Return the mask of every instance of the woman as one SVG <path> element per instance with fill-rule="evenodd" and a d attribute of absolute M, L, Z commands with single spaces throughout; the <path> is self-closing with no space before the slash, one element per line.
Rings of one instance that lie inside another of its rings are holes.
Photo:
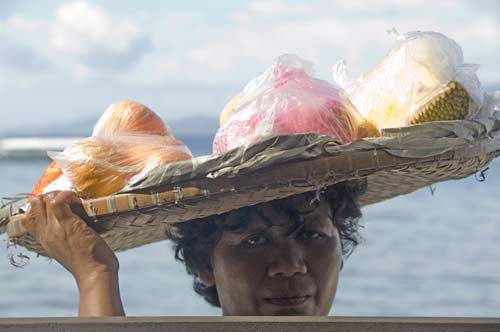
<path fill-rule="evenodd" d="M 342 257 L 348 255 L 357 243 L 357 222 L 361 214 L 356 202 L 357 197 L 365 190 L 365 182 L 339 183 L 320 193 L 308 193 L 240 209 L 222 215 L 205 218 L 179 224 L 174 234 L 176 257 L 184 262 L 188 272 L 194 276 L 194 289 L 210 303 L 221 307 L 223 315 L 328 315 L 335 296 L 339 273 L 342 267 Z M 70 204 L 78 204 L 79 198 L 72 192 L 53 192 L 42 196 L 34 197 L 24 223 L 49 255 L 60 263 L 74 276 L 80 293 L 79 316 L 115 316 L 124 315 L 119 289 L 118 276 L 119 263 L 113 252 L 99 235 L 71 210 Z"/>

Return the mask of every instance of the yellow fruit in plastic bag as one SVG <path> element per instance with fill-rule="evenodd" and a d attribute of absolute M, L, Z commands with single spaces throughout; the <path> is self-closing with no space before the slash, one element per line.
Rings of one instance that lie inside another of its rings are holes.
<path fill-rule="evenodd" d="M 362 120 L 357 123 L 356 130 L 356 139 L 358 139 L 370 137 L 380 137 L 381 135 L 380 131 L 377 128 L 371 121 L 367 120 Z"/>
<path fill-rule="evenodd" d="M 430 96 L 427 100 L 422 100 L 422 105 L 412 116 L 409 121 L 410 124 L 417 124 L 432 121 L 454 120 L 465 119 L 472 100 L 464 87 L 457 82 L 451 81 L 444 86 L 434 95 Z"/>
<path fill-rule="evenodd" d="M 220 126 L 224 125 L 231 116 L 240 100 L 240 94 L 237 94 L 226 104 L 220 116 L 219 120 Z"/>
<path fill-rule="evenodd" d="M 358 80 L 358 84 L 352 89 L 349 95 L 353 103 L 365 118 L 370 121 L 380 130 L 384 128 L 399 127 L 428 121 L 445 120 L 458 120 L 467 118 L 474 115 L 482 104 L 482 94 L 479 81 L 475 72 L 479 66 L 464 63 L 462 49 L 456 42 L 440 33 L 432 32 L 421 32 L 417 31 L 404 34 L 398 36 L 399 45 L 388 54 L 383 60 L 368 73 Z"/>

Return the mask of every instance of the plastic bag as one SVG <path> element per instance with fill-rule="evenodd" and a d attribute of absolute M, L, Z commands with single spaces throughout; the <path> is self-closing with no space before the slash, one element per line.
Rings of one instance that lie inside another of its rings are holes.
<path fill-rule="evenodd" d="M 343 144 L 350 142 L 355 138 L 355 110 L 344 91 L 328 82 L 314 78 L 312 64 L 295 55 L 281 55 L 275 63 L 260 75 L 248 83 L 240 95 L 231 101 L 229 105 L 234 104 L 234 108 L 229 111 L 227 106 L 221 117 L 221 125 L 214 139 L 213 146 L 213 154 L 220 154 L 238 146 L 247 145 L 272 135 L 288 134 L 314 133 L 335 136 Z"/>
<path fill-rule="evenodd" d="M 157 166 L 163 164 L 176 162 L 192 158 L 192 154 L 183 143 L 170 136 L 148 135 L 140 135 L 128 136 L 121 135 L 117 136 L 100 136 L 90 137 L 73 144 L 62 152 L 49 152 L 49 156 L 58 163 L 82 198 L 92 198 L 106 196 L 118 192 L 130 182 L 134 182 L 134 177 L 142 175 Z"/>
<path fill-rule="evenodd" d="M 46 168 L 43 173 L 43 174 L 37 182 L 33 187 L 31 193 L 33 195 L 38 195 L 42 194 L 47 187 L 59 178 L 60 178 L 62 174 L 62 170 L 56 162 L 52 161 Z M 29 197 L 28 200 L 32 200 Z"/>
<path fill-rule="evenodd" d="M 74 143 L 62 152 L 48 152 L 49 156 L 58 164 L 51 163 L 33 189 L 32 194 L 35 195 L 56 190 L 76 190 L 84 198 L 91 198 L 105 196 L 119 191 L 128 184 L 158 165 L 175 162 L 192 158 L 192 155 L 187 146 L 175 139 L 167 125 L 151 110 L 142 104 L 131 101 L 122 101 L 110 105 L 97 122 L 93 131 L 93 136 Z"/>
<path fill-rule="evenodd" d="M 398 46 L 389 53 L 381 62 L 365 75 L 354 82 L 347 77 L 347 69 L 343 61 L 336 64 L 333 69 L 334 81 L 348 91 L 351 100 L 361 114 L 370 121 L 379 129 L 390 127 L 396 127 L 436 120 L 447 120 L 470 119 L 476 115 L 483 102 L 483 95 L 476 73 L 479 66 L 464 63 L 462 49 L 456 42 L 439 33 L 433 32 L 411 32 L 401 35 L 397 34 Z"/>
<path fill-rule="evenodd" d="M 173 136 L 170 129 L 161 119 L 157 114 L 143 104 L 133 101 L 125 100 L 111 104 L 105 111 L 95 125 L 92 134 L 94 136 L 127 135 L 133 133 L 147 134 L 165 136 Z"/>

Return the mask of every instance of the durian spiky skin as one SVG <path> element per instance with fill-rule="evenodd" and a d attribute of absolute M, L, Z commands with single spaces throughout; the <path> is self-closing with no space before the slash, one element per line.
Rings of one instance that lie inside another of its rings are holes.
<path fill-rule="evenodd" d="M 433 121 L 458 120 L 466 119 L 472 100 L 464 87 L 459 83 L 455 81 L 449 81 L 433 98 L 423 104 L 413 115 L 409 120 L 407 124 L 418 124 Z"/>

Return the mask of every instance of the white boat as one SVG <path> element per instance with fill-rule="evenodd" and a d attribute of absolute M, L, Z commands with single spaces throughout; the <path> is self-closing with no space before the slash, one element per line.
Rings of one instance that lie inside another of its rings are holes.
<path fill-rule="evenodd" d="M 47 151 L 61 151 L 63 150 L 72 143 L 81 139 L 80 137 L 16 137 L 14 138 L 4 138 L 0 139 L 0 159 L 21 158 L 34 158 L 47 157 Z"/>

